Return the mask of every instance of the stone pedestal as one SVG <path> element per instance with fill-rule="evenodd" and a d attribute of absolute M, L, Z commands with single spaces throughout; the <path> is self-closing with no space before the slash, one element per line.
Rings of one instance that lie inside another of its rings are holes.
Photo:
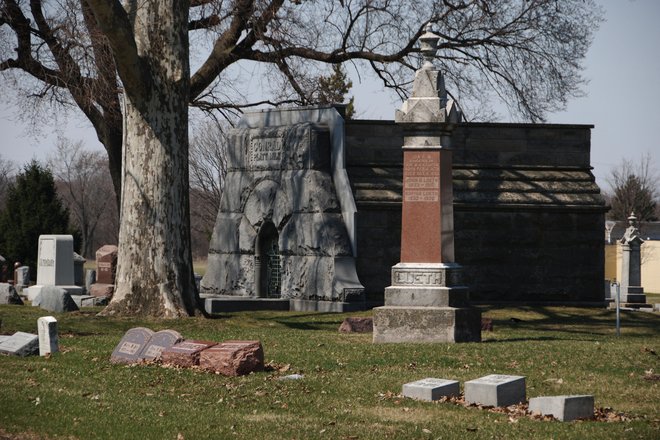
<path fill-rule="evenodd" d="M 621 240 L 622 250 L 622 269 L 621 292 L 621 303 L 646 303 L 646 296 L 643 288 L 641 284 L 641 246 L 644 242 L 640 235 L 638 228 L 635 225 L 636 218 L 633 212 L 629 218 L 629 226 Z"/>
<path fill-rule="evenodd" d="M 392 268 L 392 286 L 385 289 L 385 306 L 374 309 L 374 326 L 373 341 L 377 343 L 400 342 L 477 342 L 481 340 L 481 315 L 479 311 L 469 307 L 468 287 L 461 285 L 461 269 L 458 264 L 428 263 L 399 263 Z"/>

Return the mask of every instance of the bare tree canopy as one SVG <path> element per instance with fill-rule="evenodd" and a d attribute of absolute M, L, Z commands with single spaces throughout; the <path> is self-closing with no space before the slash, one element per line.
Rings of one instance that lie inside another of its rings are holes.
<path fill-rule="evenodd" d="M 611 175 L 607 180 L 613 193 L 609 194 L 610 209 L 608 216 L 611 220 L 626 221 L 633 211 L 639 221 L 658 221 L 658 207 L 660 195 L 660 176 L 650 153 L 642 156 L 638 163 L 625 159 L 611 171 Z"/>
<path fill-rule="evenodd" d="M 111 230 L 117 225 L 116 219 L 117 215 L 114 199 L 114 192 L 107 165 L 107 160 L 100 151 L 88 151 L 83 148 L 82 141 L 74 142 L 65 138 L 59 138 L 56 147 L 56 152 L 48 161 L 49 168 L 52 172 L 59 190 L 60 197 L 71 216 L 71 223 L 77 227 L 81 235 L 80 254 L 86 258 L 94 258 L 95 250 L 98 246 L 97 235 L 104 235 L 104 238 L 116 237 L 116 231 Z M 110 242 L 115 243 L 116 239 Z"/>
<path fill-rule="evenodd" d="M 442 38 L 438 59 L 449 86 L 473 120 L 486 113 L 489 97 L 498 97 L 519 117 L 534 121 L 542 120 L 547 111 L 561 108 L 570 97 L 580 94 L 582 62 L 602 15 L 593 0 L 339 0 L 142 0 L 82 0 L 42 1 L 0 0 L 0 71 L 17 73 L 15 79 L 37 97 L 80 108 L 91 122 L 108 153 L 114 184 L 121 199 L 117 288 L 107 313 L 129 313 L 171 317 L 194 313 L 197 307 L 191 263 L 188 181 L 188 105 L 229 115 L 259 104 L 314 104 L 317 77 L 332 64 L 352 62 L 360 73 L 367 67 L 387 86 L 403 96 L 420 57 L 416 42 L 428 22 L 433 22 Z M 259 72 L 259 78 L 251 78 L 245 70 Z"/>

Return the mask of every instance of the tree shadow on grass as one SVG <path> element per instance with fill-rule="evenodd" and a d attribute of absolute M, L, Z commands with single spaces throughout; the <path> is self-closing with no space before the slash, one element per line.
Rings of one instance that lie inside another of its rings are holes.
<path fill-rule="evenodd" d="M 506 318 L 493 318 L 494 329 L 503 328 L 511 330 L 560 332 L 570 334 L 607 336 L 613 334 L 615 330 L 615 311 L 608 309 L 583 309 L 567 307 L 525 306 L 514 308 L 504 308 L 510 316 Z M 628 333 L 626 337 L 660 337 L 660 316 L 645 312 L 621 310 L 620 320 L 622 329 L 633 329 L 635 333 Z M 491 311 L 497 313 L 503 308 L 495 306 L 480 307 L 483 313 Z M 528 313 L 542 315 L 529 317 Z M 568 339 L 558 337 L 554 339 Z"/>

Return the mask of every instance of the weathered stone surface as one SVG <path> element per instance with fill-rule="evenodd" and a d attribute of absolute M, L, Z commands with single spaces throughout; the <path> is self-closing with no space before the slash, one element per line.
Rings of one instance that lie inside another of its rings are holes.
<path fill-rule="evenodd" d="M 22 305 L 24 304 L 13 285 L 6 283 L 0 283 L 0 304 L 7 304 Z"/>
<path fill-rule="evenodd" d="M 21 288 L 27 287 L 30 283 L 30 270 L 29 266 L 20 266 L 14 270 L 15 276 L 15 287 L 23 289 Z"/>
<path fill-rule="evenodd" d="M 200 284 L 201 293 L 246 296 L 272 296 L 275 289 L 262 286 L 266 279 L 265 272 L 276 269 L 274 259 L 267 260 L 266 254 L 279 253 L 279 290 L 283 298 L 339 300 L 362 294 L 363 288 L 357 278 L 352 248 L 330 171 L 330 144 L 327 127 L 305 122 L 275 127 L 235 129 L 229 137 L 234 146 L 230 155 L 226 185 L 209 249 L 208 269 Z M 275 252 L 270 245 L 275 239 L 277 244 Z M 269 250 L 262 248 L 266 242 Z"/>
<path fill-rule="evenodd" d="M 261 371 L 264 367 L 264 354 L 260 341 L 226 341 L 201 352 L 199 363 L 200 367 L 228 376 L 234 376 L 245 375 L 255 371 Z"/>
<path fill-rule="evenodd" d="M 481 341 L 480 320 L 480 313 L 477 309 L 467 308 L 433 307 L 407 307 L 386 306 L 374 308 L 374 330 L 373 343 L 438 342 L 477 342 Z"/>
<path fill-rule="evenodd" d="M 38 294 L 32 302 L 32 306 L 37 306 L 43 309 L 58 313 L 75 311 L 79 310 L 79 308 L 68 292 L 64 288 L 56 286 L 43 286 Z"/>
<path fill-rule="evenodd" d="M 163 351 L 184 340 L 181 334 L 173 330 L 162 330 L 153 334 L 148 342 L 144 346 L 139 355 L 140 361 L 153 362 L 161 359 L 161 355 Z"/>
<path fill-rule="evenodd" d="M 346 317 L 342 323 L 339 328 L 339 332 L 348 333 L 368 333 L 373 332 L 373 318 L 367 317 Z"/>
<path fill-rule="evenodd" d="M 594 417 L 594 395 L 564 395 L 562 396 L 547 396 L 532 398 L 529 401 L 529 411 L 543 415 L 551 415 L 561 421 L 570 421 L 578 419 L 590 419 Z"/>
<path fill-rule="evenodd" d="M 96 255 L 96 266 L 97 264 L 96 282 L 102 284 L 114 284 L 115 280 L 117 260 L 118 251 L 118 247 L 114 245 L 105 245 L 97 250 Z"/>
<path fill-rule="evenodd" d="M 85 258 L 73 251 L 74 280 L 74 285 L 85 287 L 84 281 L 84 264 L 87 260 Z"/>
<path fill-rule="evenodd" d="M 424 379 L 402 385 L 402 394 L 407 397 L 419 400 L 434 401 L 441 399 L 443 397 L 460 396 L 460 385 L 458 381 L 454 380 L 431 378 Z"/>
<path fill-rule="evenodd" d="M 515 376 L 493 374 L 465 382 L 464 387 L 465 399 L 466 403 L 488 406 L 498 407 L 502 407 L 520 403 L 526 400 L 526 392 L 525 377 L 521 376 Z"/>
<path fill-rule="evenodd" d="M 112 297 L 114 290 L 115 285 L 111 284 L 93 283 L 89 290 L 89 295 L 100 298 L 108 298 Z"/>
<path fill-rule="evenodd" d="M 11 355 L 22 356 L 36 355 L 39 351 L 39 337 L 33 334 L 22 332 L 16 332 L 10 337 L 0 343 L 0 353 Z"/>
<path fill-rule="evenodd" d="M 54 353 L 59 351 L 58 338 L 57 321 L 53 316 L 40 317 L 37 322 L 39 342 L 39 356 L 45 356 L 48 354 Z"/>
<path fill-rule="evenodd" d="M 469 306 L 469 293 L 467 287 L 402 287 L 390 286 L 385 289 L 385 305 L 392 306 L 420 306 L 443 307 L 465 307 Z"/>
<path fill-rule="evenodd" d="M 141 327 L 131 329 L 126 332 L 112 353 L 110 360 L 113 363 L 135 363 L 140 361 L 142 351 L 149 341 L 154 333 L 151 329 Z"/>
<path fill-rule="evenodd" d="M 205 350 L 218 344 L 217 342 L 194 340 L 185 340 L 165 349 L 161 353 L 161 358 L 163 363 L 182 367 L 190 367 L 199 365 L 200 357 L 200 353 Z"/>
<path fill-rule="evenodd" d="M 92 269 L 87 269 L 85 272 L 85 287 L 87 292 L 90 292 L 91 288 L 91 287 L 96 281 L 96 270 Z"/>
<path fill-rule="evenodd" d="M 41 291 L 43 287 L 50 286 L 56 286 L 65 289 L 70 295 L 79 295 L 83 293 L 82 287 L 75 285 L 74 266 L 73 237 L 70 235 L 41 235 L 39 238 L 37 276 L 37 284 L 27 288 L 27 295 L 29 300 L 34 301 Z"/>

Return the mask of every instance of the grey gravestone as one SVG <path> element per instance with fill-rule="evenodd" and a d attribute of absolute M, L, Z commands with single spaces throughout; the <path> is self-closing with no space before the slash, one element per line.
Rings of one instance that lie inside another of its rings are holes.
<path fill-rule="evenodd" d="M 140 360 L 153 362 L 160 359 L 162 351 L 171 347 L 177 343 L 183 341 L 183 338 L 181 334 L 173 330 L 162 330 L 153 334 L 151 338 L 145 346 L 139 356 Z"/>
<path fill-rule="evenodd" d="M 21 291 L 30 284 L 30 270 L 29 266 L 21 266 L 15 269 L 15 286 L 17 291 Z"/>
<path fill-rule="evenodd" d="M 58 313 L 75 311 L 79 310 L 79 308 L 68 292 L 63 288 L 55 286 L 43 286 L 38 294 L 34 299 L 32 303 L 33 306 L 37 306 L 43 309 Z"/>
<path fill-rule="evenodd" d="M 0 353 L 11 354 L 9 355 L 25 356 L 37 354 L 39 350 L 39 339 L 37 335 L 23 332 L 16 332 L 16 333 L 4 341 L 0 343 Z"/>
<path fill-rule="evenodd" d="M 11 336 L 5 335 L 0 335 L 0 344 L 1 344 L 7 340 L 11 338 Z"/>
<path fill-rule="evenodd" d="M 460 393 L 460 386 L 458 381 L 452 380 L 432 378 L 424 379 L 402 385 L 402 393 L 404 396 L 419 400 L 433 401 L 438 400 L 444 396 L 458 396 Z"/>
<path fill-rule="evenodd" d="M 74 284 L 74 276 L 73 237 L 70 235 L 40 235 L 39 240 L 37 270 L 37 284 L 26 289 L 29 300 L 34 300 L 44 287 L 49 286 L 57 286 L 66 290 L 69 294 L 78 295 L 82 294 L 82 288 Z"/>
<path fill-rule="evenodd" d="M 59 351 L 58 342 L 57 320 L 53 316 L 40 317 L 37 322 L 39 341 L 39 352 L 40 356 L 44 356 L 48 354 L 57 352 Z"/>
<path fill-rule="evenodd" d="M 526 396 L 525 376 L 514 376 L 493 374 L 469 381 L 465 382 L 464 389 L 466 403 L 498 407 L 513 405 L 524 401 Z"/>
<path fill-rule="evenodd" d="M 7 304 L 22 305 L 24 304 L 13 285 L 6 283 L 0 283 L 0 304 Z"/>
<path fill-rule="evenodd" d="M 136 328 L 132 328 L 126 332 L 114 350 L 110 359 L 112 363 L 134 363 L 140 361 L 140 356 L 144 348 L 149 342 L 154 333 L 153 331 L 147 328 L 140 327 Z"/>
<path fill-rule="evenodd" d="M 92 269 L 87 269 L 85 273 L 85 287 L 88 293 L 90 291 L 91 285 L 95 283 L 96 281 L 96 270 Z"/>
<path fill-rule="evenodd" d="M 74 284 L 78 286 L 84 286 L 84 264 L 87 260 L 85 258 L 73 251 L 74 276 Z"/>
<path fill-rule="evenodd" d="M 564 396 L 548 396 L 532 398 L 529 401 L 529 411 L 533 413 L 539 413 L 542 415 L 551 415 L 561 421 L 570 421 L 578 419 L 586 419 L 593 418 L 594 414 L 594 395 L 566 395 Z"/>

